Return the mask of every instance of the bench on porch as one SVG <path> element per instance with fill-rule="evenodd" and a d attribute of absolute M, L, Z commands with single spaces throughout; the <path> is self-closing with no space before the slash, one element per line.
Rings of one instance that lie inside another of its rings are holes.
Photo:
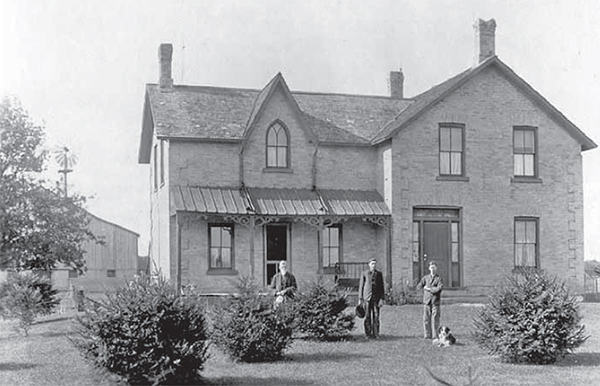
<path fill-rule="evenodd" d="M 357 294 L 360 280 L 361 273 L 368 269 L 368 262 L 338 262 L 335 266 L 335 282 L 338 287 L 342 289 L 345 289 L 354 294 Z"/>

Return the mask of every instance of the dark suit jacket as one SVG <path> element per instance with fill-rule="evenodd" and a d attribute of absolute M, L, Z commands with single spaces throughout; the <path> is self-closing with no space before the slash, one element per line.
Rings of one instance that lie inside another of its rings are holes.
<path fill-rule="evenodd" d="M 285 290 L 285 295 L 293 298 L 294 292 L 297 288 L 296 280 L 293 274 L 288 271 L 284 276 L 279 272 L 273 276 L 272 281 L 270 287 L 278 292 Z"/>
<path fill-rule="evenodd" d="M 367 302 L 373 298 L 376 302 L 384 298 L 384 285 L 383 276 L 381 272 L 376 269 L 373 275 L 370 270 L 364 270 L 361 274 L 359 285 L 358 299 L 362 299 Z M 372 284 L 373 279 L 375 283 L 374 289 Z"/>
<path fill-rule="evenodd" d="M 426 285 L 432 289 L 430 291 L 424 290 L 423 300 L 423 304 L 428 305 L 430 304 L 435 305 L 439 305 L 441 300 L 441 295 L 443 288 L 443 281 L 442 277 L 436 274 L 433 278 L 429 273 L 428 275 L 424 276 L 419 283 L 419 288 L 424 288 Z"/>

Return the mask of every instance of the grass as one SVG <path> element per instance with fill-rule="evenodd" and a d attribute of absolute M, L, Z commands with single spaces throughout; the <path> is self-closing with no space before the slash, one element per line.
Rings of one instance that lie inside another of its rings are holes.
<path fill-rule="evenodd" d="M 234 363 L 213 347 L 203 375 L 208 383 L 214 385 L 275 385 L 279 386 L 330 385 L 439 385 L 427 371 L 455 385 L 467 385 L 470 367 L 477 375 L 477 385 L 555 385 L 600 384 L 600 303 L 584 303 L 581 307 L 589 339 L 582 347 L 556 364 L 543 366 L 505 364 L 483 353 L 469 337 L 471 320 L 477 311 L 477 306 L 456 304 L 442 307 L 442 322 L 452 328 L 459 344 L 446 348 L 438 348 L 422 338 L 421 307 L 417 305 L 397 307 L 385 306 L 382 310 L 382 338 L 376 341 L 364 339 L 362 335 L 362 320 L 358 320 L 357 328 L 354 332 L 355 341 L 331 343 L 324 343 L 296 340 L 287 352 L 287 359 L 279 362 L 254 364 Z M 115 379 L 89 365 L 78 353 L 67 338 L 72 332 L 72 324 L 64 315 L 46 317 L 33 326 L 28 337 L 24 337 L 12 330 L 9 322 L 0 322 L 0 385 L 25 385 L 119 385 Z"/>

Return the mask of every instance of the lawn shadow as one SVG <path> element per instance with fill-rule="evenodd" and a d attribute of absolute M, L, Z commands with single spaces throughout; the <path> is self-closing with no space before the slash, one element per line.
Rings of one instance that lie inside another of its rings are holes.
<path fill-rule="evenodd" d="M 315 382 L 308 380 L 302 380 L 286 378 L 276 377 L 260 378 L 243 376 L 245 377 L 225 377 L 209 379 L 204 379 L 203 385 L 218 386 L 224 386 L 228 385 L 235 386 L 300 386 L 315 385 Z"/>
<path fill-rule="evenodd" d="M 37 364 L 25 363 L 19 363 L 9 362 L 7 363 L 0 363 L 0 371 L 19 371 L 33 368 L 38 366 Z"/>
<path fill-rule="evenodd" d="M 343 353 L 301 353 L 293 354 L 286 356 L 286 360 L 302 363 L 313 362 L 344 362 L 349 360 L 356 359 L 370 358 L 370 356 L 356 353 Z"/>
<path fill-rule="evenodd" d="M 578 366 L 593 367 L 600 366 L 600 352 L 581 352 L 567 355 L 567 356 L 555 364 L 556 366 L 561 367 Z"/>

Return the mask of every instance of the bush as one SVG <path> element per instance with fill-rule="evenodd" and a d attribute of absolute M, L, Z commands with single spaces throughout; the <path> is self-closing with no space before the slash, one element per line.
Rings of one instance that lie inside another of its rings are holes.
<path fill-rule="evenodd" d="M 76 319 L 78 336 L 71 341 L 82 351 L 85 356 L 93 360 L 95 364 L 123 377 L 129 384 L 197 384 L 207 356 L 208 341 L 206 323 L 199 298 L 193 289 L 185 288 L 179 293 L 162 275 L 153 280 L 147 276 L 140 276 L 123 286 L 117 288 L 115 292 L 107 295 L 107 299 L 86 309 L 85 315 Z"/>
<path fill-rule="evenodd" d="M 416 287 L 416 283 L 411 284 L 407 281 L 403 282 L 399 282 L 391 286 L 388 290 L 385 295 L 386 304 L 391 305 L 419 304 L 423 303 L 422 302 L 422 292 L 419 292 Z"/>
<path fill-rule="evenodd" d="M 570 295 L 564 283 L 537 270 L 528 270 L 516 276 L 510 277 L 491 295 L 490 302 L 478 314 L 474 320 L 474 336 L 477 343 L 491 354 L 499 355 L 504 361 L 516 363 L 525 362 L 539 364 L 553 363 L 582 344 L 588 338 L 584 336 L 584 326 L 578 324 L 581 319 L 576 298 Z"/>
<path fill-rule="evenodd" d="M 336 287 L 327 288 L 322 282 L 316 282 L 309 285 L 307 292 L 298 294 L 291 307 L 295 315 L 294 324 L 294 329 L 299 332 L 305 335 L 306 338 L 323 341 L 335 341 L 351 339 L 351 332 L 354 327 L 354 314 L 348 314 L 343 312 L 348 306 L 348 300 L 347 293 L 341 291 Z"/>
<path fill-rule="evenodd" d="M 259 362 L 274 361 L 282 358 L 284 351 L 292 342 L 292 333 L 291 322 L 287 306 L 290 302 L 284 303 L 274 311 L 272 297 L 261 295 L 253 280 L 246 278 L 241 278 L 238 284 L 239 293 L 226 299 L 220 304 L 216 306 L 212 313 L 212 338 L 215 344 L 233 359 L 245 362 Z"/>
<path fill-rule="evenodd" d="M 38 316 L 49 314 L 59 302 L 56 296 L 58 292 L 52 288 L 50 280 L 35 273 L 28 272 L 26 273 L 17 273 L 9 275 L 6 282 L 0 285 L 0 312 L 4 318 L 14 318 L 19 320 L 19 328 L 27 335 L 30 328 L 33 323 Z"/>

